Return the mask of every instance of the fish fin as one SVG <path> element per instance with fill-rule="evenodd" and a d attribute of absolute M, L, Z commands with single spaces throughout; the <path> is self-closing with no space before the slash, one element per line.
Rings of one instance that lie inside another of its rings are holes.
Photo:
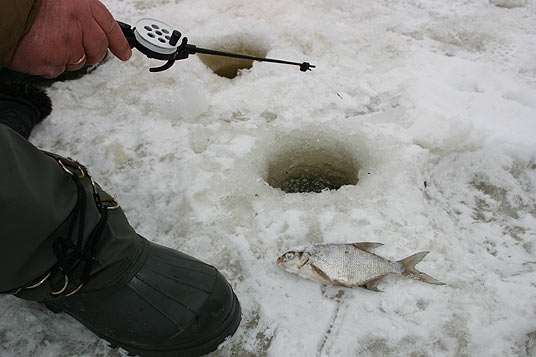
<path fill-rule="evenodd" d="M 319 280 L 320 280 L 327 283 L 333 283 L 332 281 L 326 273 L 319 268 L 314 265 L 315 264 L 310 264 L 311 269 L 319 276 Z"/>
<path fill-rule="evenodd" d="M 370 252 L 370 250 L 371 250 L 378 247 L 383 245 L 383 243 L 371 242 L 359 242 L 357 243 L 349 243 L 353 246 L 361 250 Z"/>
<path fill-rule="evenodd" d="M 412 255 L 397 262 L 402 265 L 404 270 L 401 274 L 427 283 L 439 285 L 445 285 L 445 283 L 439 281 L 426 274 L 419 271 L 414 266 L 419 263 L 429 252 L 428 251 L 424 251 Z"/>
<path fill-rule="evenodd" d="M 370 290 L 376 292 L 382 292 L 382 290 L 379 290 L 377 286 L 377 283 L 378 285 L 380 279 L 375 279 L 363 285 L 364 288 L 368 290 Z"/>
<path fill-rule="evenodd" d="M 353 286 L 339 281 L 337 280 L 333 280 L 332 283 L 333 285 L 338 286 L 352 288 Z"/>

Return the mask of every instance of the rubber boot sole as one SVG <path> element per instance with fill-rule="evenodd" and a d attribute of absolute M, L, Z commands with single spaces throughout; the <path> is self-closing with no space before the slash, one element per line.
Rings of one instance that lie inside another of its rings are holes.
<path fill-rule="evenodd" d="M 86 326 L 91 331 L 96 335 L 110 343 L 110 348 L 116 348 L 120 347 L 128 352 L 130 356 L 155 357 L 169 357 L 173 356 L 190 357 L 195 357 L 204 355 L 216 350 L 219 345 L 235 333 L 239 326 L 241 321 L 241 308 L 238 299 L 233 292 L 233 304 L 231 309 L 225 320 L 220 324 L 221 330 L 217 336 L 212 340 L 205 344 L 186 349 L 177 349 L 166 351 L 160 350 L 156 351 L 147 349 L 142 349 L 137 346 L 126 345 L 125 343 L 116 341 Z M 64 312 L 70 315 L 68 311 L 63 311 L 63 309 L 52 302 L 42 302 L 51 312 L 60 313 Z"/>

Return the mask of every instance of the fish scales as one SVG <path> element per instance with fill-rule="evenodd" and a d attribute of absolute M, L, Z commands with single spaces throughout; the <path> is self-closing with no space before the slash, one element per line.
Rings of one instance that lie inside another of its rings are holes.
<path fill-rule="evenodd" d="M 390 273 L 403 273 L 403 268 L 400 263 L 391 261 L 369 252 L 357 248 L 349 244 L 339 244 L 335 245 L 315 245 L 310 253 L 310 261 L 306 264 L 312 264 L 326 274 L 331 280 L 350 285 L 361 285 Z"/>

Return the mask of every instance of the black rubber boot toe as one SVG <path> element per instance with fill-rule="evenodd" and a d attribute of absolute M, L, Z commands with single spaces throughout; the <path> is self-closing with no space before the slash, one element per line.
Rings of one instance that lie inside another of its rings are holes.
<path fill-rule="evenodd" d="M 139 269 L 126 285 L 86 293 L 82 291 L 72 296 L 45 302 L 46 306 L 55 312 L 63 311 L 71 315 L 99 336 L 133 354 L 144 356 L 198 356 L 214 351 L 221 342 L 236 331 L 240 322 L 241 314 L 239 303 L 231 288 L 225 279 L 215 268 L 185 254 L 153 243 L 148 243 L 148 248 L 140 260 Z"/>

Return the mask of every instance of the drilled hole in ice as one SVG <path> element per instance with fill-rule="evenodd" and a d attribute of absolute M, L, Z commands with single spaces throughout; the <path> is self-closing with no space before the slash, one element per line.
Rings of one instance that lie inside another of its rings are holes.
<path fill-rule="evenodd" d="M 353 156 L 347 151 L 341 147 L 333 146 L 326 147 L 318 146 L 307 146 L 303 147 L 296 147 L 280 153 L 274 160 L 269 163 L 267 181 L 270 186 L 278 188 L 287 193 L 319 193 L 326 190 L 336 190 L 346 185 L 356 185 L 358 181 L 359 165 Z"/>
<path fill-rule="evenodd" d="M 232 79 L 236 77 L 240 72 L 240 70 L 252 68 L 253 64 L 253 60 L 242 59 L 204 54 L 198 54 L 200 60 L 216 74 L 219 76 Z M 266 57 L 268 51 L 253 44 L 237 39 L 235 39 L 225 44 L 213 47 L 214 50 L 243 54 L 258 57 Z"/>

